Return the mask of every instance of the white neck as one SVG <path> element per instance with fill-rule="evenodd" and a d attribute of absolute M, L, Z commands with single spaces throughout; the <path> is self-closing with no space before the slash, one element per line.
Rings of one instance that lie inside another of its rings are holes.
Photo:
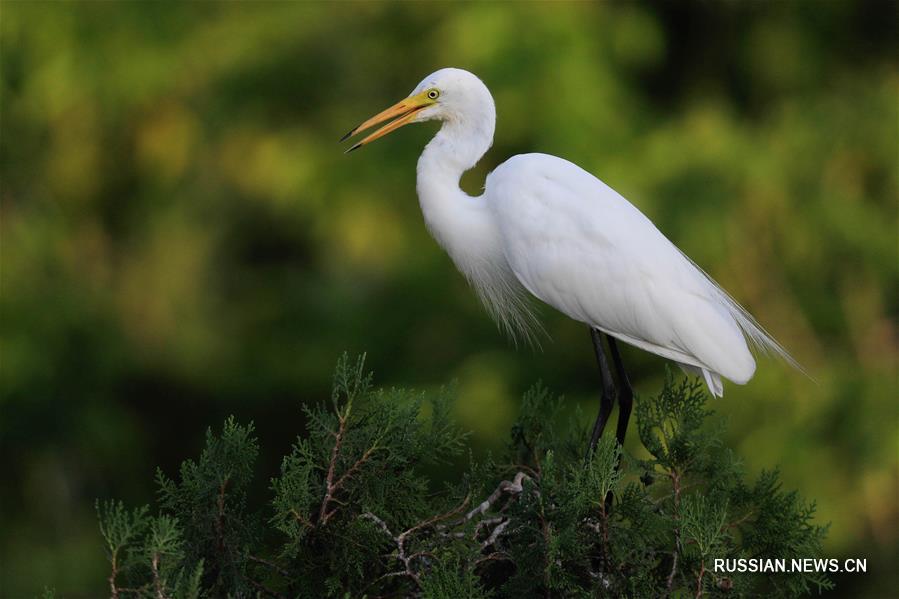
<path fill-rule="evenodd" d="M 450 255 L 458 267 L 468 275 L 471 260 L 477 259 L 472 255 L 483 243 L 496 240 L 496 232 L 484 196 L 472 197 L 460 189 L 459 183 L 463 173 L 474 166 L 492 144 L 495 117 L 492 113 L 477 121 L 447 120 L 422 153 L 417 166 L 417 189 L 422 212 L 428 228 L 436 240 Z"/>
<path fill-rule="evenodd" d="M 490 204 L 489 189 L 481 196 L 472 197 L 459 188 L 461 175 L 475 165 L 492 144 L 495 122 L 494 106 L 488 91 L 487 100 L 475 114 L 464 118 L 460 115 L 444 121 L 442 128 L 425 148 L 417 164 L 417 190 L 424 219 L 432 235 L 447 252 L 457 267 L 473 286 L 491 315 L 512 337 L 536 341 L 534 333 L 542 330 L 527 303 L 525 291 L 514 274 L 504 254 L 501 233 L 497 226 Z"/>

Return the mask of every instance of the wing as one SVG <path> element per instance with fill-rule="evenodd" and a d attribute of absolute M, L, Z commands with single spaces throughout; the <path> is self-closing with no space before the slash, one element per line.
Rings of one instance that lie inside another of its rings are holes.
<path fill-rule="evenodd" d="M 532 294 L 576 320 L 584 322 L 639 348 L 742 384 L 750 379 L 756 367 L 746 338 L 785 355 L 783 349 L 761 329 L 747 313 L 672 244 L 637 208 L 591 174 L 564 159 L 542 154 L 516 155 L 488 176 L 486 194 L 502 237 L 506 258 L 517 278 Z M 706 376 L 710 388 L 721 387 Z"/>

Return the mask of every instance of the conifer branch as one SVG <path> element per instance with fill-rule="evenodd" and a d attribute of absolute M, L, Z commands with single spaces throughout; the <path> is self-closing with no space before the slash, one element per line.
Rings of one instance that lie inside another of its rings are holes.
<path fill-rule="evenodd" d="M 298 523 L 307 528 L 311 529 L 316 528 L 309 520 L 305 518 L 295 509 L 291 507 L 290 512 Z"/>
<path fill-rule="evenodd" d="M 753 485 L 745 483 L 739 464 L 703 424 L 705 397 L 694 384 L 675 385 L 670 377 L 660 396 L 636 402 L 638 430 L 651 459 L 622 461 L 620 446 L 605 438 L 585 469 L 577 445 L 584 431 L 574 428 L 563 438 L 552 421 L 560 403 L 543 389 L 527 392 L 508 454 L 471 465 L 464 486 L 488 491 L 473 507 L 471 493 L 445 507 L 452 490 L 441 492 L 422 466 L 422 452 L 429 451 L 437 461 L 447 461 L 464 449 L 465 434 L 448 422 L 449 408 L 442 395 L 433 400 L 435 408 L 426 417 L 420 409 L 429 396 L 398 390 L 371 392 L 358 363 L 352 367 L 345 358 L 335 379 L 334 408 L 306 407 L 308 435 L 299 438 L 272 481 L 273 505 L 248 505 L 248 491 L 259 447 L 251 429 L 228 419 L 219 436 L 210 430 L 200 460 L 183 462 L 177 482 L 158 473 L 160 516 L 149 517 L 147 506 L 129 511 L 118 501 L 96 506 L 110 564 L 109 589 L 112 599 L 264 596 L 279 599 L 296 596 L 448 597 L 585 596 L 704 596 L 706 588 L 795 598 L 831 585 L 822 575 L 795 574 L 774 578 L 743 572 L 721 579 L 706 569 L 710 555 L 819 555 L 825 528 L 812 522 L 814 508 L 780 487 L 777 472 L 765 471 Z M 395 533 L 388 523 L 409 523 L 409 527 Z M 728 505 L 739 507 L 738 517 L 728 517 Z M 615 497 L 614 513 L 604 499 Z M 699 559 L 685 557 L 696 549 Z"/>
<path fill-rule="evenodd" d="M 696 588 L 695 599 L 700 599 L 703 594 L 703 589 L 702 585 L 703 579 L 705 572 L 705 563 L 704 559 L 700 559 L 700 569 L 697 578 Z"/>
<path fill-rule="evenodd" d="M 166 599 L 160 578 L 159 571 L 159 565 L 160 557 L 158 552 L 154 552 L 151 561 L 151 568 L 153 583 L 155 589 L 156 599 Z"/>
<path fill-rule="evenodd" d="M 223 553 L 225 549 L 224 532 L 225 506 L 225 493 L 230 478 L 226 476 L 219 486 L 216 505 L 217 511 L 215 523 L 216 543 L 218 551 Z"/>
<path fill-rule="evenodd" d="M 730 530 L 730 529 L 738 527 L 754 515 L 755 515 L 752 509 L 745 514 L 741 517 L 734 521 L 729 523 L 725 526 L 725 530 Z"/>
<path fill-rule="evenodd" d="M 608 502 L 605 499 L 599 502 L 599 511 L 600 513 L 599 528 L 601 540 L 602 555 L 602 559 L 605 564 L 606 568 L 608 568 L 610 559 L 609 536 L 609 521 L 607 507 Z"/>
<path fill-rule="evenodd" d="M 378 445 L 374 444 L 366 450 L 360 458 L 342 475 L 338 479 L 331 487 L 332 496 L 330 500 L 336 501 L 333 496 L 343 485 L 349 478 L 353 476 L 356 472 L 364 463 L 370 459 L 374 452 L 379 449 Z"/>
<path fill-rule="evenodd" d="M 346 414 L 341 414 L 338 410 L 338 430 L 334 434 L 335 440 L 332 450 L 325 482 L 325 495 L 320 508 L 318 522 L 324 526 L 333 513 L 328 511 L 329 506 L 333 496 L 334 488 L 333 479 L 334 479 L 337 462 L 346 428 L 346 424 L 349 413 L 349 406 Z"/>
<path fill-rule="evenodd" d="M 681 487 L 680 482 L 680 475 L 676 469 L 672 469 L 669 476 L 673 486 L 673 505 L 674 503 L 673 517 L 675 524 L 674 532 L 675 538 L 675 546 L 672 552 L 672 566 L 667 581 L 667 590 L 670 595 L 672 590 L 676 574 L 681 543 L 681 534 L 680 530 L 678 509 L 680 504 Z"/>
<path fill-rule="evenodd" d="M 119 599 L 119 590 L 116 585 L 116 579 L 118 575 L 118 549 L 116 549 L 111 552 L 110 563 L 111 561 L 111 572 L 108 578 L 109 585 L 110 587 L 111 599 Z"/>

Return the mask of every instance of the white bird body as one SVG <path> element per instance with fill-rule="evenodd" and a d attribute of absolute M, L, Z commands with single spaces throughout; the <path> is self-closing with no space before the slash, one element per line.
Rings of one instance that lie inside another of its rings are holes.
<path fill-rule="evenodd" d="M 533 295 L 571 317 L 634 346 L 701 370 L 712 392 L 719 396 L 722 390 L 719 374 L 739 384 L 749 381 L 756 365 L 739 325 L 718 287 L 690 262 L 638 209 L 594 176 L 566 160 L 540 154 L 516 156 L 499 167 L 488 179 L 489 200 L 508 251 L 505 256 L 517 278 Z"/>
<path fill-rule="evenodd" d="M 504 162 L 487 177 L 484 194 L 473 198 L 458 187 L 462 173 L 475 165 L 492 143 L 496 113 L 490 92 L 476 76 L 458 69 L 443 69 L 425 78 L 408 99 L 370 121 L 390 112 L 405 109 L 407 122 L 442 119 L 443 126 L 425 149 L 418 163 L 417 190 L 428 229 L 477 291 L 491 315 L 512 334 L 530 335 L 539 325 L 528 306 L 528 293 L 572 318 L 631 345 L 672 360 L 691 373 L 702 375 L 712 395 L 723 395 L 721 376 L 742 385 L 752 377 L 756 366 L 749 344 L 778 354 L 796 365 L 781 346 L 738 304 L 658 230 L 656 226 L 633 205 L 593 175 L 564 159 L 544 154 L 517 155 Z M 353 147 L 361 145 L 405 124 L 395 121 Z M 440 100 L 417 105 L 414 100 L 436 92 Z"/>

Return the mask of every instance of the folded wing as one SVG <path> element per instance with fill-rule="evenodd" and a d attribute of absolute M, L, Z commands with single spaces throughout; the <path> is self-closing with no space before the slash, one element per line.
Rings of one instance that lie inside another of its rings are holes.
<path fill-rule="evenodd" d="M 678 362 L 690 371 L 702 374 L 714 395 L 722 393 L 719 375 L 741 384 L 751 379 L 756 366 L 748 342 L 792 360 L 780 346 L 741 307 L 661 233 L 638 209 L 594 176 L 566 160 L 542 154 L 528 154 L 511 158 L 488 176 L 486 198 L 495 214 L 507 260 L 520 282 L 535 296 L 570 316 L 637 347 Z"/>

